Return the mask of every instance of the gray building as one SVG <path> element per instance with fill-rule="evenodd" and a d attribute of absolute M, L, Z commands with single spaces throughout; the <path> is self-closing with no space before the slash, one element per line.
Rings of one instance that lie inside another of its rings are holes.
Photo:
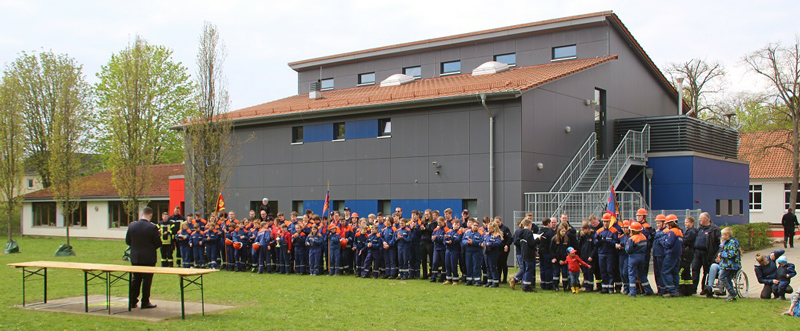
<path fill-rule="evenodd" d="M 614 150 L 613 127 L 614 119 L 676 115 L 678 94 L 613 12 L 601 12 L 376 48 L 289 63 L 298 74 L 298 95 L 231 112 L 236 132 L 241 138 L 254 137 L 241 146 L 242 157 L 224 194 L 228 208 L 241 214 L 264 197 L 270 198 L 273 212 L 311 209 L 320 214 L 329 182 L 330 196 L 336 210 L 347 206 L 362 215 L 402 207 L 407 217 L 412 209 L 470 209 L 472 215 L 500 215 L 509 223 L 514 211 L 525 210 L 523 193 L 549 190 L 576 152 L 593 132 L 598 136 L 598 155 L 607 155 Z"/>

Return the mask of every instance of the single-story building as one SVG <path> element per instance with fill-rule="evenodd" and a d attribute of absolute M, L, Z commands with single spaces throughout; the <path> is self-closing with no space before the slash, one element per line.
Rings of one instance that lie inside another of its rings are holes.
<path fill-rule="evenodd" d="M 749 132 L 739 133 L 739 158 L 744 159 L 750 162 L 749 180 L 749 209 L 751 222 L 763 222 L 780 224 L 782 216 L 789 209 L 792 175 L 791 130 L 776 130 L 774 131 Z M 776 235 L 782 236 L 782 228 L 781 233 Z"/>

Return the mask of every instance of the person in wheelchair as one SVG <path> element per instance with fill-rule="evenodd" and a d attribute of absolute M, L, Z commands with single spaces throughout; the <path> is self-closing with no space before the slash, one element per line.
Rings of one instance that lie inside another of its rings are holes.
<path fill-rule="evenodd" d="M 727 293 L 726 302 L 735 301 L 738 294 L 733 285 L 732 280 L 741 269 L 741 257 L 740 246 L 738 240 L 732 237 L 732 229 L 726 228 L 721 231 L 721 241 L 720 248 L 716 257 L 716 263 L 712 264 L 706 284 L 706 293 L 707 297 L 713 297 L 714 293 L 713 287 L 717 277 L 717 272 L 719 272 L 719 278 Z"/>
<path fill-rule="evenodd" d="M 775 261 L 786 252 L 783 250 L 776 250 L 768 255 L 756 254 L 755 258 L 757 262 L 754 268 L 758 282 L 764 285 L 760 295 L 760 299 L 768 299 L 772 298 L 774 282 L 777 276 L 777 265 Z M 786 293 L 791 293 L 793 291 L 790 285 L 786 290 Z"/>

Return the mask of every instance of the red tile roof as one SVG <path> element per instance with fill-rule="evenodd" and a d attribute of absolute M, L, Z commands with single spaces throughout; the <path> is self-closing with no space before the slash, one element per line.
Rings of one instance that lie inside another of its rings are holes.
<path fill-rule="evenodd" d="M 312 100 L 307 94 L 298 95 L 246 108 L 227 113 L 227 118 L 235 120 L 328 109 L 396 103 L 405 101 L 428 100 L 445 97 L 474 95 L 482 93 L 513 91 L 525 91 L 613 60 L 618 59 L 617 54 L 596 58 L 556 62 L 542 65 L 514 68 L 507 71 L 495 74 L 476 76 L 465 74 L 418 80 L 401 86 L 382 87 L 378 85 L 321 92 L 324 98 Z"/>
<path fill-rule="evenodd" d="M 111 183 L 112 175 L 110 170 L 91 175 L 79 179 L 80 191 L 78 196 L 83 197 L 117 197 L 120 195 Z M 151 166 L 152 174 L 152 182 L 146 196 L 169 196 L 169 176 L 184 175 L 184 164 L 165 164 Z M 53 198 L 53 194 L 49 188 L 33 192 L 26 195 L 22 198 L 29 199 Z"/>
<path fill-rule="evenodd" d="M 739 133 L 739 141 L 738 158 L 749 161 L 750 163 L 750 178 L 754 179 L 791 178 L 792 170 L 792 153 L 782 147 L 791 149 L 791 131 L 787 130 L 777 130 L 775 131 L 751 132 Z"/>

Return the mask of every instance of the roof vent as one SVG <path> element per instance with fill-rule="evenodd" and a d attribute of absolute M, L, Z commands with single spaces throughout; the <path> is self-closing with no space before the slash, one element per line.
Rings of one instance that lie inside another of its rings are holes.
<path fill-rule="evenodd" d="M 320 99 L 322 98 L 321 87 L 321 83 L 320 81 L 316 81 L 309 84 L 309 99 Z"/>
<path fill-rule="evenodd" d="M 509 70 L 509 66 L 508 64 L 495 61 L 490 61 L 484 63 L 472 71 L 472 76 L 486 75 L 498 73 Z"/>
<path fill-rule="evenodd" d="M 415 78 L 411 76 L 403 74 L 394 74 L 385 79 L 380 83 L 380 87 L 397 86 L 401 85 L 415 81 Z"/>

